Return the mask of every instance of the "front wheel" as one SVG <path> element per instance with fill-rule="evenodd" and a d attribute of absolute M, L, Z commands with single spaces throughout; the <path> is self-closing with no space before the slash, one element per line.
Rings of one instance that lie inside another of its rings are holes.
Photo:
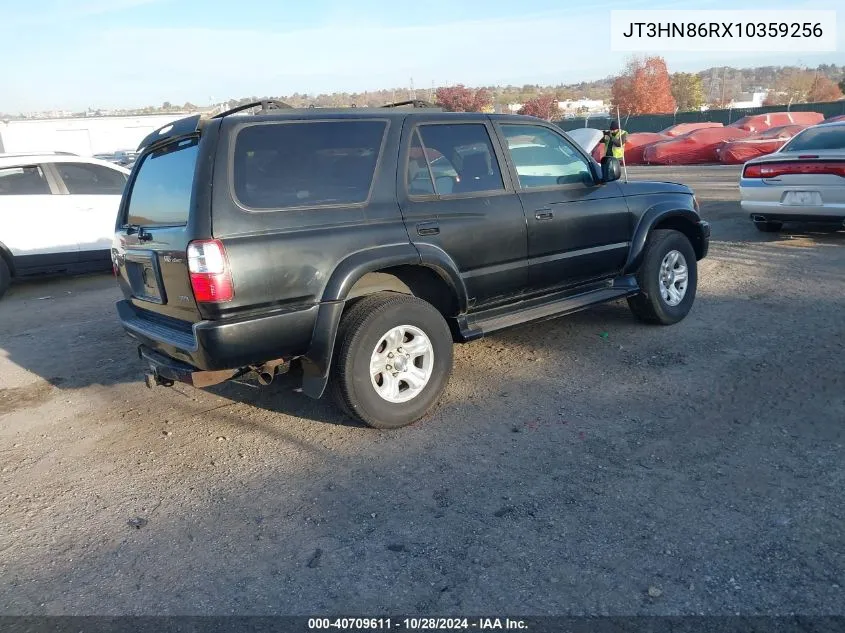
<path fill-rule="evenodd" d="M 697 284 L 697 262 L 695 253 L 689 239 L 683 234 L 674 230 L 655 230 L 650 234 L 646 243 L 644 257 L 637 278 L 641 293 L 628 299 L 629 308 L 643 322 L 666 325 L 677 323 L 687 315 L 693 305 Z"/>
<path fill-rule="evenodd" d="M 453 354 L 451 333 L 441 314 L 429 303 L 408 295 L 384 292 L 364 297 L 351 306 L 342 318 L 337 339 L 335 361 L 332 368 L 331 393 L 343 411 L 374 428 L 393 429 L 408 425 L 424 417 L 438 401 L 447 384 L 452 370 Z"/>

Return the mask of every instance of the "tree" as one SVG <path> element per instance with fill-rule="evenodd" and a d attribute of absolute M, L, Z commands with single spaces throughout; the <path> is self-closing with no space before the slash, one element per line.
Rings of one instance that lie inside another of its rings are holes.
<path fill-rule="evenodd" d="M 843 97 L 843 92 L 839 85 L 825 76 L 820 75 L 815 78 L 808 95 L 809 102 L 827 102 L 839 100 Z"/>
<path fill-rule="evenodd" d="M 808 101 L 812 89 L 817 77 L 814 72 L 796 68 L 789 68 L 780 73 L 774 85 L 774 90 L 768 94 L 764 103 L 766 105 L 787 105 L 791 103 L 804 103 Z"/>
<path fill-rule="evenodd" d="M 618 106 L 620 114 L 631 115 L 658 113 L 669 113 L 674 112 L 676 105 L 671 89 L 671 82 L 665 61 L 662 57 L 649 57 L 644 59 L 634 58 L 627 64 L 625 72 L 614 80 L 611 91 L 611 103 L 614 113 Z"/>
<path fill-rule="evenodd" d="M 838 86 L 841 92 L 844 93 L 845 93 L 845 78 L 842 78 L 844 79 L 839 82 L 838 81 Z"/>
<path fill-rule="evenodd" d="M 197 109 L 195 105 L 194 104 L 190 102 L 186 102 L 183 106 L 183 110 L 190 112 L 194 111 Z"/>
<path fill-rule="evenodd" d="M 704 91 L 702 78 L 698 74 L 678 72 L 671 75 L 671 92 L 676 102 L 677 108 L 681 111 L 692 111 L 699 110 L 704 103 Z"/>
<path fill-rule="evenodd" d="M 161 109 L 165 110 L 169 110 L 172 108 L 172 104 L 168 101 L 166 101 L 162 103 Z"/>
<path fill-rule="evenodd" d="M 467 88 L 464 85 L 460 84 L 455 86 L 438 88 L 436 92 L 436 103 L 448 111 L 453 112 L 480 112 L 491 107 L 493 103 L 492 93 L 483 88 L 475 90 Z"/>
<path fill-rule="evenodd" d="M 518 114 L 532 116 L 544 119 L 550 121 L 560 116 L 560 112 L 557 97 L 552 94 L 540 96 L 529 100 L 519 109 Z"/>

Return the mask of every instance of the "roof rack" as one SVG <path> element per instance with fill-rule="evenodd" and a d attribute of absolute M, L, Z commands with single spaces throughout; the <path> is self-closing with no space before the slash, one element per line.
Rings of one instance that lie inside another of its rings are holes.
<path fill-rule="evenodd" d="M 222 118 L 249 109 L 260 106 L 262 112 L 264 112 L 275 109 L 290 109 L 293 107 L 284 102 L 276 100 L 263 100 L 240 105 L 215 115 L 210 118 L 217 119 Z"/>
<path fill-rule="evenodd" d="M 393 108 L 411 105 L 414 108 L 439 108 L 436 105 L 424 100 L 418 99 L 413 99 L 399 102 L 391 103 L 382 106 L 380 107 L 387 108 Z"/>

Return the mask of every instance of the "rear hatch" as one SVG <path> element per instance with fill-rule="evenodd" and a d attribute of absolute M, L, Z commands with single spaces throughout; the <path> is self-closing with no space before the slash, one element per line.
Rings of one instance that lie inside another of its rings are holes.
<path fill-rule="evenodd" d="M 205 224 L 191 212 L 196 203 L 193 194 L 199 144 L 198 134 L 167 143 L 142 156 L 131 177 L 124 199 L 114 241 L 115 271 L 124 295 L 138 310 L 139 314 L 167 325 L 190 329 L 190 324 L 203 319 L 193 292 L 188 264 L 188 246 L 192 238 L 196 237 L 197 225 Z"/>

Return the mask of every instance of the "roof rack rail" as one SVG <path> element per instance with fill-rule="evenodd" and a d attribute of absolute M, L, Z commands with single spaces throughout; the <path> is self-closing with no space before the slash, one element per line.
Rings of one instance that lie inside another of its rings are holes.
<path fill-rule="evenodd" d="M 393 108 L 405 106 L 410 105 L 415 108 L 437 108 L 438 106 L 427 101 L 419 99 L 408 100 L 399 102 L 391 103 L 382 106 L 380 107 L 387 108 Z"/>
<path fill-rule="evenodd" d="M 262 100 L 240 105 L 215 115 L 210 118 L 215 119 L 223 118 L 236 113 L 256 107 L 261 107 L 261 112 L 265 112 L 274 109 L 290 109 L 293 107 L 284 102 L 276 100 Z"/>

